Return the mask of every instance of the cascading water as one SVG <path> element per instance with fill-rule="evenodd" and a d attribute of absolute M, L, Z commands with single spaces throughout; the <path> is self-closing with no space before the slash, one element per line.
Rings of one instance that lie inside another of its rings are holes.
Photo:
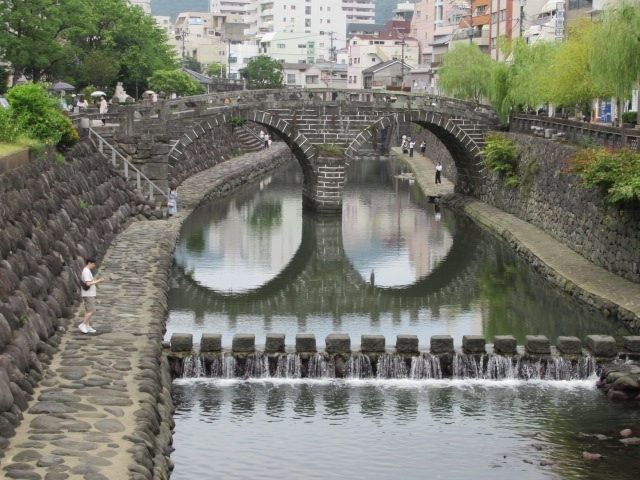
<path fill-rule="evenodd" d="M 336 370 L 336 362 L 320 353 L 311 356 L 304 360 L 298 354 L 292 353 L 279 355 L 271 364 L 267 355 L 260 353 L 251 354 L 241 361 L 237 360 L 229 352 L 218 356 L 210 356 L 189 355 L 183 359 L 181 376 L 191 378 L 209 377 L 220 378 L 278 378 L 297 379 L 301 378 L 326 379 L 341 376 L 347 379 L 407 379 L 416 380 L 444 378 L 443 369 L 450 370 L 448 365 L 443 366 L 439 357 L 431 354 L 421 354 L 410 357 L 394 354 L 384 354 L 374 357 L 374 361 L 366 354 L 359 353 L 349 356 Z M 451 379 L 497 380 L 513 379 L 522 380 L 546 380 L 550 381 L 587 379 L 596 373 L 597 365 L 593 357 L 566 358 L 561 356 L 550 356 L 543 359 L 539 359 L 522 356 L 504 356 L 495 354 L 471 355 L 456 353 L 451 360 Z"/>
<path fill-rule="evenodd" d="M 588 378 L 596 372 L 596 363 L 594 358 L 589 356 L 573 360 L 558 356 L 548 357 L 544 359 L 535 359 L 519 356 L 508 357 L 494 354 L 474 355 L 456 354 L 453 359 L 452 366 L 452 378 L 459 379 L 477 379 L 498 380 L 509 379 L 532 380 L 575 380 Z"/>
<path fill-rule="evenodd" d="M 299 355 L 295 354 L 288 354 L 282 355 L 278 358 L 275 374 L 275 378 L 301 378 L 301 371 L 302 363 Z"/>
<path fill-rule="evenodd" d="M 232 355 L 225 353 L 222 355 L 213 357 L 207 371 L 208 376 L 220 378 L 236 378 L 236 360 Z"/>
<path fill-rule="evenodd" d="M 184 358 L 182 365 L 182 369 L 181 376 L 184 378 L 199 378 L 205 376 L 205 371 L 202 356 L 193 354 L 188 356 Z"/>

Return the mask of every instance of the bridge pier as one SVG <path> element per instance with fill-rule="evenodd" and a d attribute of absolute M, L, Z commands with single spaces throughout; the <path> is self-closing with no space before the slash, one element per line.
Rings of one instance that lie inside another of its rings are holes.
<path fill-rule="evenodd" d="M 305 176 L 305 181 L 303 187 L 303 206 L 317 213 L 325 215 L 341 215 L 344 188 L 345 174 L 345 158 L 323 157 L 318 157 L 312 164 L 313 175 L 311 177 Z"/>

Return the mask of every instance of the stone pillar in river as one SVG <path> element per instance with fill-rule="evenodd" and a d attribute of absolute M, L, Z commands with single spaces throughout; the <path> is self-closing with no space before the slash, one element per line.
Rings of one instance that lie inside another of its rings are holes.
<path fill-rule="evenodd" d="M 303 202 L 304 206 L 320 214 L 335 215 L 341 215 L 345 176 L 345 161 L 343 158 L 319 157 L 312 163 L 313 175 L 309 176 L 305 175 L 305 182 L 303 188 Z"/>

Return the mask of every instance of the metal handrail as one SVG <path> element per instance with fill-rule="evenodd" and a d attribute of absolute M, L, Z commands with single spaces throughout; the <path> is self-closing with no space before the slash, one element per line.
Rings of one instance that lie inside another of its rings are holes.
<path fill-rule="evenodd" d="M 124 175 L 127 180 L 129 179 L 129 170 L 130 168 L 134 170 L 136 174 L 136 184 L 138 189 L 141 189 L 142 179 L 146 180 L 149 185 L 149 200 L 153 200 L 154 196 L 154 189 L 158 191 L 163 197 L 168 198 L 168 194 L 155 184 L 136 167 L 121 154 L 99 134 L 96 131 L 89 127 L 89 138 L 93 135 L 99 139 L 99 145 L 98 147 L 101 154 L 105 155 L 104 148 L 105 145 L 111 149 L 111 160 L 114 167 L 117 167 L 117 162 L 116 157 L 123 159 Z"/>

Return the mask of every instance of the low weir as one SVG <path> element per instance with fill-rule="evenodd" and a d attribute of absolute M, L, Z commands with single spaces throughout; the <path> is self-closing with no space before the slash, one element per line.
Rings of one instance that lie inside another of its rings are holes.
<path fill-rule="evenodd" d="M 591 378 L 603 368 L 619 359 L 630 360 L 640 358 L 640 336 L 623 337 L 621 351 L 614 337 L 603 335 L 588 335 L 585 346 L 577 337 L 559 336 L 554 348 L 544 335 L 528 335 L 520 348 L 512 335 L 496 336 L 492 345 L 488 345 L 483 335 L 464 335 L 461 348 L 455 349 L 452 337 L 447 335 L 435 335 L 431 337 L 429 351 L 420 351 L 418 337 L 414 335 L 397 335 L 395 347 L 388 348 L 383 335 L 361 335 L 360 351 L 352 352 L 349 334 L 329 334 L 325 340 L 325 351 L 318 352 L 314 334 L 297 334 L 294 348 L 285 347 L 285 334 L 267 334 L 263 350 L 256 350 L 255 336 L 251 334 L 235 334 L 229 351 L 223 351 L 220 334 L 203 334 L 198 348 L 194 349 L 193 334 L 174 333 L 171 338 L 168 356 L 173 377 L 247 378 L 314 379 L 344 378 L 349 379 L 462 379 L 495 380 L 513 379 L 526 380 L 574 380 Z"/>

